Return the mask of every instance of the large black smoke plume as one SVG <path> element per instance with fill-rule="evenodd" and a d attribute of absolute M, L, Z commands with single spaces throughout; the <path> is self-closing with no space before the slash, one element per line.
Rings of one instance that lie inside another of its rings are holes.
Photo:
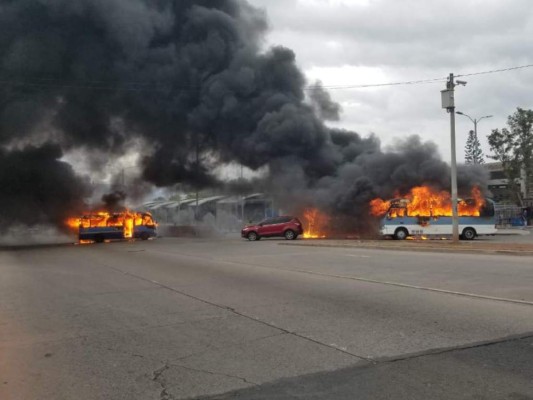
<path fill-rule="evenodd" d="M 236 162 L 253 169 L 268 166 L 270 188 L 281 194 L 286 209 L 297 203 L 307 203 L 332 211 L 356 216 L 365 212 L 367 201 L 376 196 L 390 197 L 394 191 L 423 183 L 448 187 L 448 167 L 439 157 L 434 146 L 414 138 L 407 139 L 393 152 L 383 152 L 376 137 L 363 138 L 355 133 L 326 127 L 323 119 L 338 119 L 339 108 L 317 83 L 306 97 L 306 82 L 290 49 L 277 47 L 261 52 L 262 39 L 267 28 L 265 14 L 241 0 L 0 0 L 0 159 L 2 188 L 0 218 L 8 222 L 14 219 L 31 223 L 35 214 L 41 220 L 55 223 L 65 211 L 77 205 L 86 194 L 85 186 L 61 160 L 63 153 L 81 149 L 89 156 L 114 158 L 123 155 L 135 142 L 142 155 L 142 177 L 159 187 L 182 183 L 199 188 L 218 185 L 213 168 L 222 163 Z M 465 189 L 482 176 L 465 174 L 460 179 Z"/>

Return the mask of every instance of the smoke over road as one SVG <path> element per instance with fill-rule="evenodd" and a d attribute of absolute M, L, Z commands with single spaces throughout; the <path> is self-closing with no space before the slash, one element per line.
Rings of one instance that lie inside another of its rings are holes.
<path fill-rule="evenodd" d="M 80 207 L 88 189 L 87 178 L 77 177 L 70 166 L 61 160 L 65 153 L 82 150 L 88 159 L 117 158 L 133 150 L 142 153 L 142 179 L 160 187 L 181 183 L 200 188 L 220 185 L 212 170 L 223 163 L 236 162 L 253 169 L 268 167 L 267 185 L 278 194 L 286 209 L 303 202 L 334 212 L 356 216 L 366 211 L 367 202 L 375 196 L 390 197 L 396 191 L 424 183 L 442 187 L 449 186 L 447 165 L 441 160 L 434 145 L 412 136 L 399 144 L 394 152 L 383 152 L 376 137 L 363 138 L 355 133 L 326 127 L 324 120 L 338 119 L 340 108 L 318 84 L 310 90 L 290 48 L 276 47 L 262 53 L 261 48 L 267 25 L 265 14 L 243 1 L 233 0 L 0 0 L 0 151 L 1 221 L 35 223 L 35 214 L 28 211 L 38 209 L 38 221 L 55 223 L 74 208 Z M 461 173 L 460 182 L 463 190 L 484 180 L 483 173 L 474 170 Z"/>

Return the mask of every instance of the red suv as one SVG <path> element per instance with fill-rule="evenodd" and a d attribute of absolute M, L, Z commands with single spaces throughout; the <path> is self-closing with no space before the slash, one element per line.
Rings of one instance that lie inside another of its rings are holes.
<path fill-rule="evenodd" d="M 246 226 L 241 232 L 241 236 L 251 241 L 259 240 L 263 237 L 284 237 L 288 240 L 292 240 L 297 239 L 298 235 L 303 234 L 303 229 L 302 224 L 298 218 L 289 216 L 283 216 L 265 220 L 255 225 Z"/>

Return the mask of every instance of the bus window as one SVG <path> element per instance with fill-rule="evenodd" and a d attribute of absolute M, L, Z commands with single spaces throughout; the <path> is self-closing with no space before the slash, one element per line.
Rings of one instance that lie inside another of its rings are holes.
<path fill-rule="evenodd" d="M 480 210 L 480 217 L 493 217 L 495 214 L 494 204 L 490 201 L 486 201 L 485 203 Z"/>
<path fill-rule="evenodd" d="M 391 208 L 387 214 L 387 218 L 390 219 L 401 217 L 405 217 L 406 215 L 406 208 Z"/>

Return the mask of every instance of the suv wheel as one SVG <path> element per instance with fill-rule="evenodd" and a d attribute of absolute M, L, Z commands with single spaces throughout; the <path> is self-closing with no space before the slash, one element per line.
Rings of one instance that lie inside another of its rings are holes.
<path fill-rule="evenodd" d="M 285 239 L 289 240 L 293 240 L 296 239 L 297 236 L 294 231 L 289 229 L 290 230 L 285 231 L 284 235 Z"/>

